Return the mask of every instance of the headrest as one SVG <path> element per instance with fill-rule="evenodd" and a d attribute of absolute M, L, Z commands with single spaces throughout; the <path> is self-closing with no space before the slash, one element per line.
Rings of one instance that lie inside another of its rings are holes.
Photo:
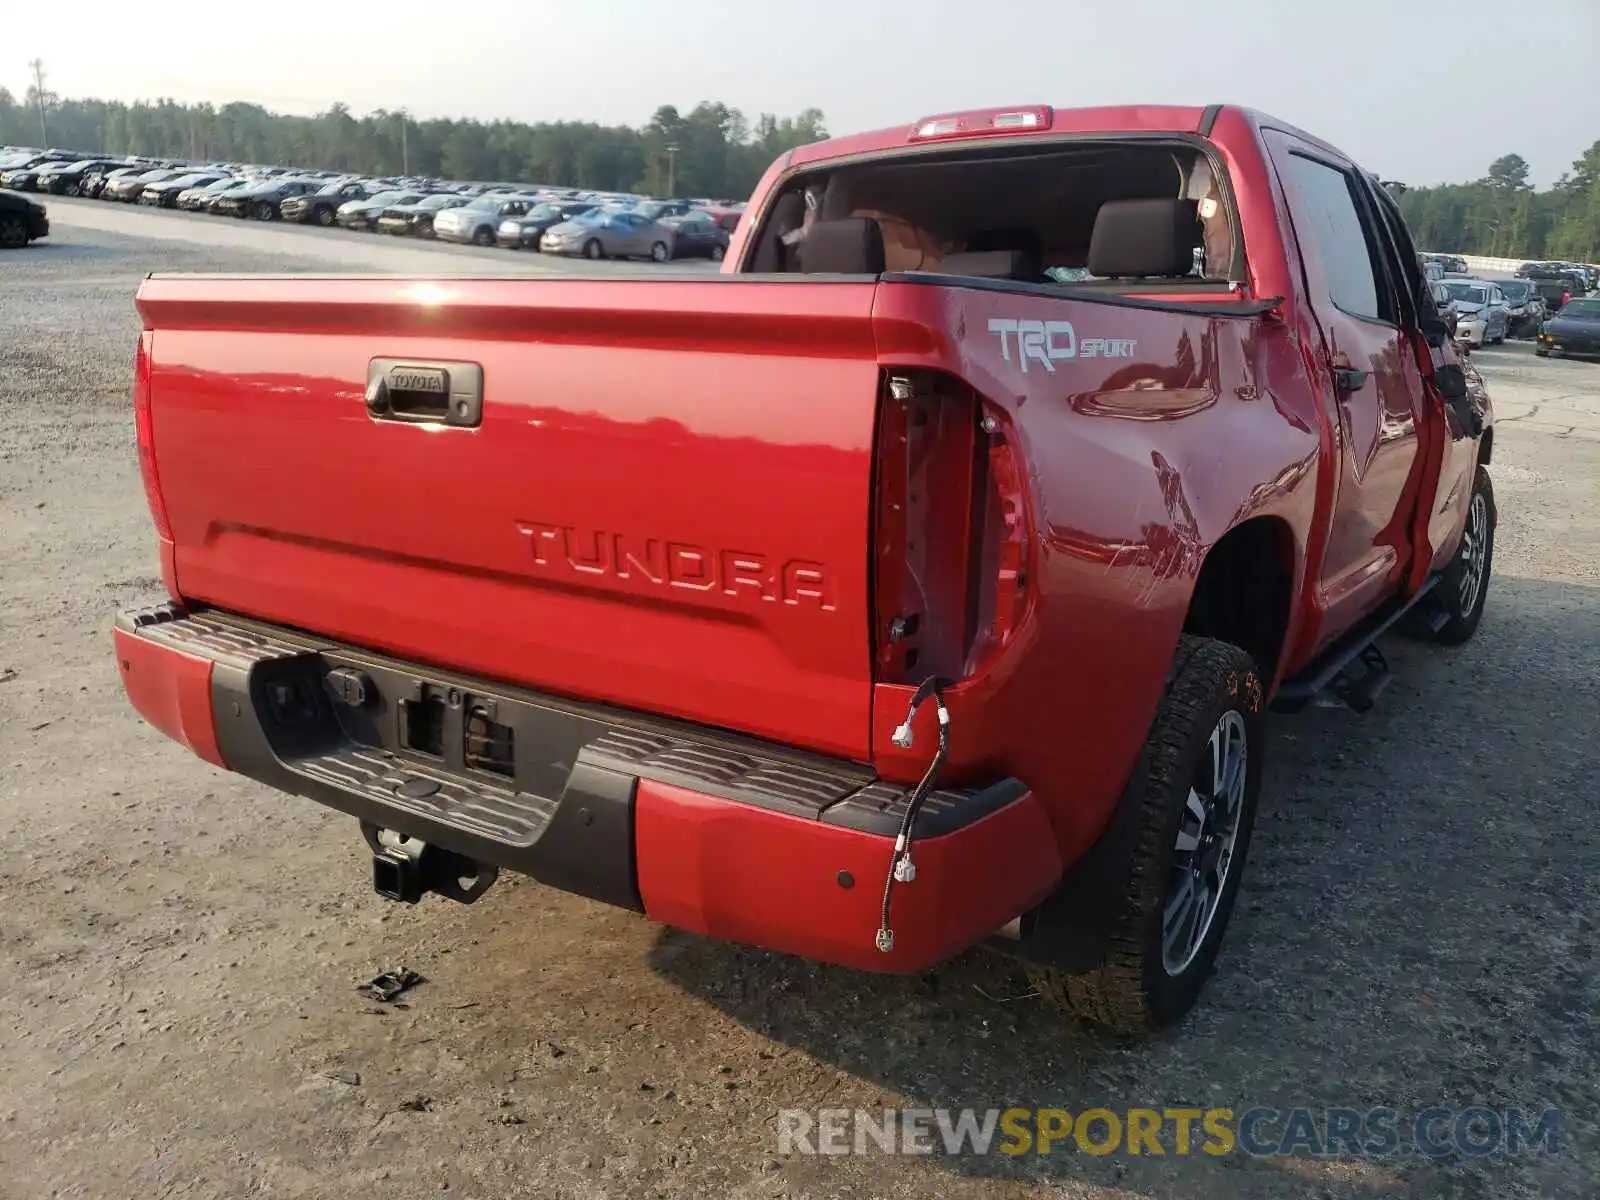
<path fill-rule="evenodd" d="M 943 259 L 937 269 L 939 273 L 948 275 L 1020 280 L 1030 278 L 1028 257 L 1020 251 L 991 250 L 987 251 L 971 251 L 953 254 Z"/>
<path fill-rule="evenodd" d="M 862 218 L 846 218 L 815 222 L 800 245 L 800 269 L 807 273 L 879 274 L 885 271 L 885 253 L 882 233 L 876 221 Z"/>
<path fill-rule="evenodd" d="M 1104 278 L 1133 277 L 1183 277 L 1193 271 L 1195 250 L 1202 244 L 1203 230 L 1198 217 L 1197 200 L 1158 198 L 1110 201 L 1101 205 L 1096 216 L 1086 264 L 1090 274 Z"/>

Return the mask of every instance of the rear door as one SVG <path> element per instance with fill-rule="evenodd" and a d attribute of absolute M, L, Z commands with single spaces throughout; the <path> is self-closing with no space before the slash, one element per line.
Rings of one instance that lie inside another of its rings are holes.
<path fill-rule="evenodd" d="M 1385 265 L 1382 236 L 1364 183 L 1352 164 L 1279 130 L 1264 133 L 1290 208 L 1308 288 L 1324 336 L 1328 367 L 1334 380 L 1333 409 L 1339 453 L 1337 492 L 1319 587 L 1325 611 L 1324 641 L 1346 631 L 1398 583 L 1410 557 L 1409 527 L 1415 504 L 1420 463 L 1418 429 L 1425 416 L 1422 379 L 1407 332 L 1401 328 L 1399 302 Z"/>
<path fill-rule="evenodd" d="M 621 235 L 620 240 L 623 253 L 636 256 L 648 253 L 646 243 L 649 226 L 645 219 L 636 213 L 619 214 L 618 219 Z"/>
<path fill-rule="evenodd" d="M 683 251 L 690 252 L 701 252 L 717 237 L 715 227 L 710 217 L 702 214 L 688 214 L 678 225 L 677 236 Z"/>
<path fill-rule="evenodd" d="M 1395 284 L 1404 326 L 1411 331 L 1411 341 L 1422 378 L 1426 420 L 1419 427 L 1423 467 L 1416 505 L 1418 519 L 1413 524 L 1414 560 L 1409 583 L 1420 585 L 1429 570 L 1442 566 L 1454 553 L 1464 526 L 1476 471 L 1478 450 L 1477 425 L 1466 418 L 1459 405 L 1447 401 L 1435 382 L 1441 367 L 1460 363 L 1443 327 L 1432 330 L 1437 344 L 1429 343 L 1427 314 L 1416 310 L 1422 287 L 1407 264 L 1415 258 L 1415 247 L 1395 201 L 1369 188 L 1384 237 L 1385 258 Z M 1448 292 L 1439 283 L 1429 285 L 1436 300 L 1442 292 L 1448 304 Z"/>

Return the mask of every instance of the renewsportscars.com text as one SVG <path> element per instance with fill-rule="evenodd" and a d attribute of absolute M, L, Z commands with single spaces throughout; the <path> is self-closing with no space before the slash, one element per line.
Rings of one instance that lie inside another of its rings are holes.
<path fill-rule="evenodd" d="M 1384 1158 L 1400 1156 L 1433 1158 L 1557 1152 L 1561 1120 L 1559 1111 L 1432 1108 L 1409 1114 L 1388 1108 L 1275 1108 L 1258 1106 L 1243 1110 L 1171 1106 L 1162 1108 L 1088 1109 L 1077 1112 L 1050 1108 L 967 1109 L 781 1110 L 777 1115 L 777 1152 L 784 1155 L 922 1154 L 1022 1156 L 1061 1153 L 1144 1156 L 1234 1155 Z"/>

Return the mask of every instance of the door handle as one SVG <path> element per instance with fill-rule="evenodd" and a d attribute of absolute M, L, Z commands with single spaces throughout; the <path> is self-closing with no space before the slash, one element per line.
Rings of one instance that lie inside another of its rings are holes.
<path fill-rule="evenodd" d="M 1368 372 L 1363 370 L 1349 367 L 1336 367 L 1333 372 L 1336 389 L 1340 394 L 1347 394 L 1358 391 L 1364 387 L 1368 378 Z"/>
<path fill-rule="evenodd" d="M 474 363 L 380 358 L 370 361 L 365 398 L 366 408 L 373 419 L 471 428 L 481 425 L 483 397 L 483 374 L 481 365 Z"/>

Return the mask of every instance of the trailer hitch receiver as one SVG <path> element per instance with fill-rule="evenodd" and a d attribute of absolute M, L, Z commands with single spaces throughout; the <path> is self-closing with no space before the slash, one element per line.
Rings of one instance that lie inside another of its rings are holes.
<path fill-rule="evenodd" d="M 384 898 L 409 904 L 417 904 L 426 893 L 435 893 L 464 904 L 475 903 L 497 879 L 497 868 L 397 832 L 362 822 L 362 833 L 372 851 L 372 870 L 374 890 Z"/>

